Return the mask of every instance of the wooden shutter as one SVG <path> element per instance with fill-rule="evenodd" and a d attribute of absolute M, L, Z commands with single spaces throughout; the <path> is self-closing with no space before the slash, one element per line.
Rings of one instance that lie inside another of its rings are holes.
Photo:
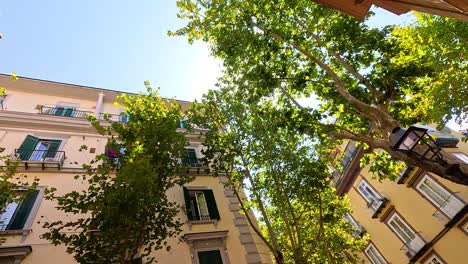
<path fill-rule="evenodd" d="M 65 109 L 62 107 L 56 107 L 53 112 L 54 115 L 58 116 L 62 116 Z"/>
<path fill-rule="evenodd" d="M 189 193 L 186 187 L 183 187 L 184 196 L 186 208 L 187 216 L 189 220 L 193 220 L 193 212 L 192 212 L 190 200 Z"/>
<path fill-rule="evenodd" d="M 69 117 L 72 116 L 73 113 L 75 109 L 73 108 L 65 108 L 64 111 L 65 109 L 63 116 Z"/>
<path fill-rule="evenodd" d="M 212 190 L 203 190 L 210 217 L 210 219 L 215 219 L 219 220 L 220 218 L 216 203 Z"/>
<path fill-rule="evenodd" d="M 39 193 L 39 190 L 35 190 L 27 195 L 17 208 L 10 222 L 7 227 L 7 230 L 19 230 L 23 229 L 24 225 L 26 222 L 29 216 L 31 210 L 34 205 L 34 204 Z"/>
<path fill-rule="evenodd" d="M 29 160 L 29 159 L 33 152 L 39 140 L 39 138 L 29 135 L 25 138 L 19 149 L 20 159 L 23 160 Z"/>
<path fill-rule="evenodd" d="M 46 157 L 50 157 L 53 158 L 57 157 L 57 152 L 61 144 L 61 140 L 50 140 L 50 144 L 47 151 L 46 156 Z"/>

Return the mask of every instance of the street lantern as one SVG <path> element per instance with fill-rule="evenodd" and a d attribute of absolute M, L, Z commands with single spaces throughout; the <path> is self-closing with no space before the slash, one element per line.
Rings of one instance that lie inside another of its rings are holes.
<path fill-rule="evenodd" d="M 414 155 L 418 156 L 423 159 L 441 164 L 443 166 L 448 165 L 441 152 L 441 148 L 437 145 L 434 139 L 427 133 L 427 129 L 419 127 L 412 126 L 407 129 L 405 129 L 398 127 L 394 128 L 390 137 L 390 141 L 392 149 L 398 151 L 407 152 L 410 156 Z"/>
<path fill-rule="evenodd" d="M 441 147 L 437 145 L 435 140 L 427 133 L 428 129 L 412 126 L 407 129 L 397 127 L 393 129 L 389 139 L 391 144 L 391 148 L 394 150 L 406 153 L 408 156 L 417 157 L 421 159 L 436 163 L 444 167 L 444 174 L 455 176 L 468 184 L 468 166 L 457 162 L 453 164 L 453 160 L 447 160 L 443 153 Z"/>

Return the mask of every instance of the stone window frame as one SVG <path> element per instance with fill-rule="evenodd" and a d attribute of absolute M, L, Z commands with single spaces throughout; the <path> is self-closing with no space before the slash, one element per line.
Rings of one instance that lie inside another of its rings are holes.
<path fill-rule="evenodd" d="M 189 231 L 190 230 L 192 229 L 192 225 L 203 224 L 214 224 L 215 227 L 217 227 L 217 225 L 220 220 L 216 219 L 204 220 L 190 220 L 188 218 L 186 222 L 189 227 Z M 190 186 L 183 186 L 189 191 L 198 191 L 209 190 L 213 191 L 213 189 L 209 187 L 205 186 L 192 186 L 188 185 Z"/>
<path fill-rule="evenodd" d="M 35 189 L 39 191 L 39 192 L 36 198 L 33 206 L 24 225 L 23 229 L 15 230 L 4 230 L 0 231 L 0 234 L 5 235 L 23 235 L 23 237 L 22 241 L 24 241 L 25 237 L 33 230 L 31 229 L 42 202 L 44 198 L 44 192 L 47 186 L 39 186 Z"/>
<path fill-rule="evenodd" d="M 32 252 L 32 248 L 29 244 L 24 246 L 12 246 L 0 247 L 0 258 L 7 259 L 14 261 L 11 263 L 16 264 L 20 264 L 23 259 L 29 254 Z"/>
<path fill-rule="evenodd" d="M 421 263 L 426 264 L 430 264 L 430 261 L 435 258 L 440 262 L 443 264 L 445 264 L 447 263 L 433 248 L 432 251 L 431 249 L 427 255 L 421 260 Z"/>
<path fill-rule="evenodd" d="M 222 258 L 223 264 L 230 264 L 229 258 L 227 253 L 226 238 L 227 240 L 228 229 L 223 231 L 204 232 L 196 233 L 188 233 L 183 236 L 183 239 L 186 241 L 190 248 L 191 264 L 199 264 L 198 256 L 198 252 L 204 251 L 219 250 Z"/>

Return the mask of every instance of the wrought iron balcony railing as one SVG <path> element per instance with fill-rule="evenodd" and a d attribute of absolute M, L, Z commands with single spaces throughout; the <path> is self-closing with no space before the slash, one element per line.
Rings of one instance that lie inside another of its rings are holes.
<path fill-rule="evenodd" d="M 94 115 L 94 113 L 90 111 L 78 110 L 78 109 L 62 107 L 56 107 L 40 106 L 40 114 L 46 115 L 59 116 L 77 118 L 83 119 L 87 119 L 89 115 Z M 126 115 L 118 115 L 112 114 L 100 113 L 96 118 L 99 120 L 105 120 L 106 115 L 110 121 L 117 122 L 128 122 L 130 116 Z"/>
<path fill-rule="evenodd" d="M 41 150 L 17 149 L 15 149 L 15 152 L 12 157 L 14 160 L 31 161 L 57 162 L 62 162 L 65 158 L 65 151 Z"/>
<path fill-rule="evenodd" d="M 196 158 L 183 158 L 182 160 L 182 164 L 187 165 L 188 165 L 192 168 L 198 168 L 207 167 L 207 165 L 203 163 L 204 162 L 200 159 Z"/>

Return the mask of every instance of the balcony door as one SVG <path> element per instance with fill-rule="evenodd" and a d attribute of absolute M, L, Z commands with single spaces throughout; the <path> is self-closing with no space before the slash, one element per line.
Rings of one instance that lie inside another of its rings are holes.
<path fill-rule="evenodd" d="M 452 218 L 464 207 L 464 203 L 459 199 L 455 196 L 449 192 L 429 176 L 426 174 L 416 187 L 424 196 L 428 199 L 439 209 L 448 216 Z"/>
<path fill-rule="evenodd" d="M 389 226 L 397 235 L 404 243 L 407 248 L 412 253 L 418 252 L 424 245 L 425 243 L 419 235 L 410 228 L 408 224 L 395 212 L 390 218 L 387 223 Z"/>
<path fill-rule="evenodd" d="M 57 155 L 57 152 L 61 143 L 61 140 L 42 139 L 29 135 L 28 135 L 23 142 L 20 147 L 18 151 L 21 160 L 27 160 L 38 161 L 47 158 L 55 159 Z"/>

